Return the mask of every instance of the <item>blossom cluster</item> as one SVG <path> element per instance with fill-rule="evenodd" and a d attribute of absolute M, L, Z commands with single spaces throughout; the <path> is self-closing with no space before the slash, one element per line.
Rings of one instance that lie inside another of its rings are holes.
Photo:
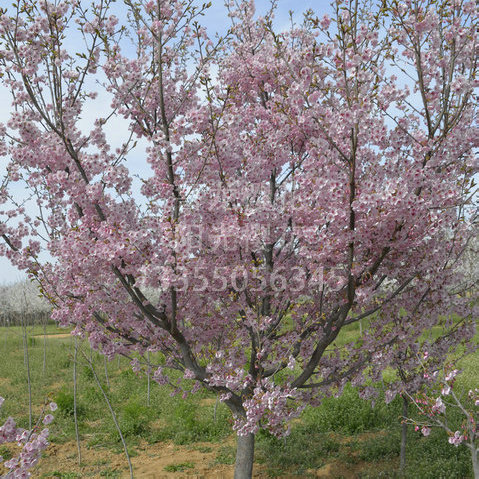
<path fill-rule="evenodd" d="M 299 415 L 304 408 L 294 403 L 294 399 L 296 395 L 294 390 L 282 388 L 274 385 L 271 381 L 265 379 L 262 384 L 254 389 L 252 396 L 243 403 L 246 410 L 246 418 L 237 417 L 235 423 L 234 428 L 239 435 L 244 435 L 258 432 L 261 422 L 273 434 L 279 437 L 289 434 L 288 422 Z"/>
<path fill-rule="evenodd" d="M 9 460 L 4 462 L 4 466 L 9 472 L 4 477 L 7 479 L 17 479 L 30 477 L 30 469 L 37 464 L 42 452 L 48 447 L 48 442 L 49 428 L 43 428 L 40 432 L 38 424 L 31 430 L 27 430 L 17 427 L 13 418 L 9 417 L 0 428 L 0 444 L 7 443 L 16 443 L 17 447 L 21 448 L 20 452 Z M 43 415 L 43 409 L 41 420 L 44 425 L 50 424 L 53 420 L 53 415 L 49 414 Z M 57 405 L 51 401 L 49 408 L 52 412 L 57 409 Z M 0 397 L 0 408 L 4 402 L 4 398 Z M 0 463 L 4 460 L 0 455 Z"/>

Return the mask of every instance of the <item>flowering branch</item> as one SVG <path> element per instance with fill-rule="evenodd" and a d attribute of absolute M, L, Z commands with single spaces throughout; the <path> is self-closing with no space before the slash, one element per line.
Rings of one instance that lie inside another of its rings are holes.
<path fill-rule="evenodd" d="M 469 390 L 467 396 L 457 394 L 454 388 L 459 371 L 449 366 L 445 371 L 443 377 L 438 378 L 437 370 L 431 374 L 425 373 L 430 381 L 437 381 L 428 391 L 418 394 L 414 397 L 405 392 L 411 400 L 425 420 L 421 421 L 405 418 L 405 423 L 414 424 L 416 431 L 420 431 L 425 436 L 429 435 L 432 427 L 440 427 L 448 433 L 448 442 L 456 446 L 463 444 L 470 448 L 475 478 L 479 478 L 479 432 L 477 426 L 479 415 L 479 388 Z M 453 418 L 451 413 L 455 409 L 461 411 L 462 423 L 458 426 L 452 426 Z"/>
<path fill-rule="evenodd" d="M 45 404 L 35 426 L 30 430 L 18 428 L 13 418 L 9 416 L 2 427 L 0 427 L 0 444 L 16 442 L 18 446 L 22 448 L 19 454 L 5 462 L 3 466 L 10 471 L 4 476 L 0 476 L 6 479 L 27 478 L 31 475 L 29 470 L 37 464 L 42 452 L 49 444 L 47 440 L 49 433 L 49 429 L 45 427 L 39 433 L 40 423 L 42 423 L 46 426 L 50 424 L 54 418 L 52 414 L 45 414 L 46 404 Z M 53 401 L 47 405 L 52 412 L 57 409 L 57 405 Z M 3 404 L 4 398 L 0 397 L 0 408 Z M 0 463 L 4 460 L 0 455 Z"/>

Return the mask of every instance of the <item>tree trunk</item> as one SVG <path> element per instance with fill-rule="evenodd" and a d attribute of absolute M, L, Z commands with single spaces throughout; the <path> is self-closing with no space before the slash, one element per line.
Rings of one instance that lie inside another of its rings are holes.
<path fill-rule="evenodd" d="M 32 397 L 31 378 L 29 356 L 28 339 L 27 332 L 26 317 L 25 313 L 21 313 L 22 328 L 22 332 L 24 351 L 24 362 L 26 367 L 27 375 L 28 398 L 29 410 L 29 429 L 32 430 L 32 418 L 33 414 L 32 409 Z"/>
<path fill-rule="evenodd" d="M 403 419 L 401 433 L 400 461 L 400 470 L 401 474 L 404 474 L 404 470 L 406 465 L 406 455 L 407 433 L 407 426 L 406 420 L 408 416 L 408 398 L 404 395 L 402 396 L 403 402 L 403 409 L 402 413 Z"/>
<path fill-rule="evenodd" d="M 254 444 L 255 438 L 254 434 L 250 434 L 243 436 L 237 436 L 237 446 L 235 468 L 234 479 L 252 479 L 252 473 L 254 457 Z"/>
<path fill-rule="evenodd" d="M 147 368 L 148 366 L 147 373 L 147 406 L 150 406 L 151 402 L 151 388 L 150 384 L 151 382 L 150 376 L 151 378 L 151 372 L 150 357 L 150 353 L 151 352 L 147 351 Z"/>
<path fill-rule="evenodd" d="M 42 375 L 45 376 L 46 370 L 46 353 L 47 335 L 46 330 L 47 322 L 46 318 L 43 323 L 43 362 Z"/>
<path fill-rule="evenodd" d="M 104 364 L 105 375 L 106 383 L 107 387 L 110 388 L 110 385 L 108 372 L 107 361 L 106 356 L 103 356 Z"/>
<path fill-rule="evenodd" d="M 473 441 L 471 449 L 472 457 L 473 469 L 474 475 L 474 479 L 479 479 L 479 456 L 478 458 L 479 450 Z"/>

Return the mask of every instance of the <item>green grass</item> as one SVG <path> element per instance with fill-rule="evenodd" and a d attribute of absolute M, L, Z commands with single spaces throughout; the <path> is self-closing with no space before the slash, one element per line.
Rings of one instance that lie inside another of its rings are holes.
<path fill-rule="evenodd" d="M 196 403 L 189 401 L 176 401 L 171 405 L 170 414 L 165 419 L 166 424 L 160 431 L 158 435 L 158 440 L 170 440 L 179 445 L 190 444 L 197 442 L 216 442 L 227 437 L 231 432 L 231 427 L 228 421 L 230 414 L 226 407 L 221 404 L 218 407 L 215 420 L 212 410 L 198 408 Z"/>
<path fill-rule="evenodd" d="M 49 477 L 63 479 L 73 479 L 81 477 L 80 474 L 73 472 L 65 472 L 55 471 L 50 474 L 43 477 Z"/>
<path fill-rule="evenodd" d="M 6 461 L 12 458 L 13 456 L 13 455 L 11 451 L 6 445 L 1 445 L 0 448 L 0 456 L 3 457 L 3 460 Z"/>
<path fill-rule="evenodd" d="M 338 462 L 355 471 L 355 477 L 367 478 L 392 477 L 399 477 L 400 430 L 401 426 L 399 418 L 401 407 L 399 398 L 387 405 L 382 401 L 377 401 L 373 409 L 371 402 L 359 399 L 358 392 L 348 386 L 342 397 L 329 399 L 317 408 L 307 408 L 299 421 L 294 424 L 290 435 L 282 439 L 278 439 L 265 432 L 258 433 L 256 460 L 266 466 L 271 477 L 282 477 L 287 476 L 308 477 L 308 470 L 318 469 L 329 462 Z M 465 446 L 455 447 L 448 444 L 446 432 L 439 429 L 433 430 L 430 437 L 424 437 L 410 426 L 408 430 L 407 455 L 407 465 L 404 477 L 415 479 L 426 479 L 441 478 L 460 479 L 473 478 L 469 451 Z M 355 469 L 361 467 L 362 471 Z"/>
<path fill-rule="evenodd" d="M 352 466 L 363 460 L 374 462 L 382 458 L 386 448 L 384 440 L 393 430 L 396 437 L 399 432 L 398 410 L 400 406 L 397 400 L 388 405 L 378 401 L 374 408 L 369 401 L 361 400 L 356 390 L 348 386 L 340 398 L 327 398 L 320 407 L 305 409 L 300 422 L 295 423 L 289 436 L 279 440 L 264 431 L 258 435 L 258 460 L 268 466 L 270 475 L 279 477 L 287 472 L 302 477 L 306 475 L 308 470 L 320 468 L 330 461 L 338 461 Z M 372 432 L 378 436 L 377 441 L 363 439 L 362 434 Z M 392 455 L 395 461 L 399 454 L 399 439 L 397 439 Z"/>
<path fill-rule="evenodd" d="M 306 408 L 299 420 L 294 422 L 289 437 L 278 439 L 265 432 L 257 435 L 256 458 L 270 477 L 309 477 L 310 472 L 332 462 L 340 463 L 362 478 L 398 477 L 401 405 L 398 397 L 388 406 L 379 397 L 375 404 L 360 399 L 356 390 L 348 385 L 340 398 L 326 398 L 319 408 Z M 166 441 L 189 446 L 203 452 L 215 452 L 214 464 L 234 464 L 235 448 L 221 443 L 231 435 L 231 414 L 221 402 L 214 413 L 214 397 L 204 389 L 184 399 L 178 396 L 172 397 L 170 389 L 152 384 L 151 404 L 147 405 L 147 382 L 145 376 L 136 376 L 125 359 L 107 362 L 110 387 L 106 382 L 103 357 L 93 352 L 92 359 L 96 371 L 110 399 L 132 456 L 143 439 L 148 444 Z M 72 371 L 73 363 L 73 343 L 71 337 L 47 339 L 46 369 L 43 371 L 43 341 L 41 328 L 29 328 L 29 345 L 34 411 L 37 415 L 46 398 L 56 401 L 59 408 L 50 427 L 50 441 L 57 444 L 74 441 Z M 406 477 L 414 479 L 465 479 L 472 476 L 468 450 L 464 446 L 456 447 L 449 445 L 444 431 L 434 429 L 430 437 L 425 438 L 409 427 Z M 11 414 L 22 428 L 28 426 L 28 392 L 20 327 L 0 328 L 0 354 L 5 360 L 0 361 L 0 393 L 6 400 L 0 411 L 0 424 Z M 122 449 L 118 433 L 90 369 L 83 363 L 78 366 L 78 414 L 80 435 L 86 440 L 89 448 L 107 448 L 120 454 Z M 477 386 L 477 372 L 479 368 L 479 352 L 461 363 L 465 373 L 459 378 L 459 385 L 468 388 Z M 105 462 L 97 464 L 99 477 L 120 477 L 120 472 Z M 338 340 L 341 344 L 358 338 L 358 325 L 350 325 Z M 72 470 L 57 470 L 41 477 L 75 478 L 83 476 Z M 170 466 L 169 472 L 184 472 L 194 467 L 194 463 L 184 462 Z M 47 334 L 64 334 L 65 330 L 48 325 Z M 0 446 L 0 454 L 7 460 L 12 454 L 6 446 Z M 161 362 L 162 356 L 152 354 L 152 361 Z M 90 354 L 88 346 L 83 343 L 86 354 Z M 198 442 L 211 444 L 194 446 Z"/>
<path fill-rule="evenodd" d="M 214 464 L 223 464 L 230 465 L 234 464 L 235 460 L 235 454 L 236 452 L 234 447 L 230 446 L 222 446 L 219 450 L 214 461 Z"/>
<path fill-rule="evenodd" d="M 352 434 L 384 428 L 393 422 L 397 422 L 400 415 L 400 407 L 398 398 L 389 405 L 387 405 L 381 400 L 377 401 L 373 408 L 371 401 L 365 401 L 360 399 L 357 391 L 353 388 L 347 385 L 344 390 L 340 398 L 331 397 L 324 400 L 320 407 L 316 408 L 308 408 L 303 414 L 303 419 L 306 423 L 314 425 L 319 431 L 324 432 L 332 431 Z"/>

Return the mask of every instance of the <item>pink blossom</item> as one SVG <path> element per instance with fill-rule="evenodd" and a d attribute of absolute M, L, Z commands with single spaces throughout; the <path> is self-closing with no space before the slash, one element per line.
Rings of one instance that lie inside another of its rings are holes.
<path fill-rule="evenodd" d="M 457 431 L 453 434 L 455 435 L 450 436 L 448 440 L 449 443 L 455 445 L 456 447 L 460 445 L 464 440 L 464 436 L 459 432 L 461 431 Z"/>
<path fill-rule="evenodd" d="M 429 436 L 429 435 L 431 431 L 431 429 L 429 427 L 425 426 L 424 425 L 421 429 L 421 433 L 425 436 Z"/>
<path fill-rule="evenodd" d="M 441 390 L 441 394 L 445 395 L 449 395 L 451 390 L 451 387 L 447 384 L 443 386 Z"/>
<path fill-rule="evenodd" d="M 49 414 L 48 414 L 44 417 L 43 422 L 43 424 L 47 425 L 51 423 L 52 422 L 54 418 L 53 415 Z"/>
<path fill-rule="evenodd" d="M 438 397 L 435 402 L 433 409 L 434 412 L 444 413 L 446 409 L 446 407 L 441 398 L 439 397 Z"/>
<path fill-rule="evenodd" d="M 455 377 L 458 373 L 458 371 L 459 370 L 455 369 L 451 371 L 445 376 L 445 380 L 449 382 L 450 381 L 455 378 Z"/>
<path fill-rule="evenodd" d="M 322 18 L 320 22 L 321 27 L 326 30 L 327 29 L 329 28 L 331 21 L 329 15 L 325 14 Z"/>

